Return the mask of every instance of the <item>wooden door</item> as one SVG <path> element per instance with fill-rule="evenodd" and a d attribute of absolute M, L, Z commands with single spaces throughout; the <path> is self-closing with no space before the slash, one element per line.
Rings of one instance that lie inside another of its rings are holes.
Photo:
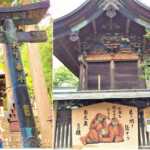
<path fill-rule="evenodd" d="M 89 63 L 88 64 L 88 89 L 91 90 L 97 90 L 98 88 L 98 76 L 100 76 L 100 89 L 102 90 L 106 90 L 110 89 L 110 62 L 91 62 Z"/>

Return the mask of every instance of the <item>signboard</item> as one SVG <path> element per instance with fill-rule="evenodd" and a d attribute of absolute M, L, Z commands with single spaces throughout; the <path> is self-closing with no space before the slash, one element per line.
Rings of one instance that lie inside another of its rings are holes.
<path fill-rule="evenodd" d="M 137 109 L 134 107 L 130 107 L 122 105 L 115 104 L 109 103 L 100 103 L 92 105 L 83 107 L 78 109 L 72 110 L 72 117 L 73 143 L 73 147 L 76 148 L 88 149 L 101 148 L 101 150 L 112 149 L 117 149 L 119 146 L 119 150 L 124 150 L 128 149 L 137 150 L 138 148 L 138 126 Z"/>
<path fill-rule="evenodd" d="M 148 119 L 146 119 L 146 131 L 149 132 L 150 132 L 150 118 Z"/>
<path fill-rule="evenodd" d="M 150 107 L 148 107 L 144 109 L 144 116 L 146 128 L 147 133 L 148 132 L 150 132 Z"/>

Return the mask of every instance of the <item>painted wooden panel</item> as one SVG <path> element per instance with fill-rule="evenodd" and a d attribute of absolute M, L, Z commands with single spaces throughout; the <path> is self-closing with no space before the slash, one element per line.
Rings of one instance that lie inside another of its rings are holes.
<path fill-rule="evenodd" d="M 99 149 L 103 150 L 110 149 L 114 150 L 119 148 L 119 150 L 124 150 L 128 149 L 137 150 L 138 148 L 138 124 L 137 109 L 134 107 L 130 107 L 122 105 L 115 104 L 109 103 L 101 103 L 97 104 L 91 105 L 85 107 L 77 108 L 79 109 L 72 110 L 72 126 L 73 132 L 72 130 L 73 140 L 73 148 L 85 150 L 83 149 Z M 120 135 L 120 140 L 116 138 L 115 137 L 115 133 L 114 131 L 114 136 L 112 141 L 108 138 L 111 134 L 112 133 L 114 128 L 109 128 L 114 120 L 111 118 L 117 118 L 118 122 L 118 124 L 115 129 L 116 129 L 116 133 L 119 133 L 116 135 Z M 95 121 L 98 120 L 98 116 L 103 116 L 103 121 Z M 98 142 L 94 137 L 95 136 L 101 137 L 102 138 L 98 138 Z M 104 132 L 104 134 L 102 134 L 102 130 L 104 131 L 108 131 L 109 132 Z M 106 141 L 108 140 L 109 142 Z"/>

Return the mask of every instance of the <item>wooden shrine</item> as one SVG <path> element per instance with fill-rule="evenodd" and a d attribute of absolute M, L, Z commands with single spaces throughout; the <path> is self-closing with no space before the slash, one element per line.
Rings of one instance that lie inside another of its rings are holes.
<path fill-rule="evenodd" d="M 59 148 L 64 147 L 71 147 L 76 148 L 77 141 L 73 140 L 78 136 L 79 144 L 82 148 L 87 147 L 82 145 L 86 143 L 91 144 L 101 143 L 101 141 L 97 142 L 91 142 L 89 137 L 79 140 L 79 138 L 86 129 L 81 126 L 83 120 L 75 121 L 75 112 L 83 109 L 83 117 L 86 121 L 84 114 L 84 107 L 89 113 L 88 107 L 96 113 L 99 113 L 91 107 L 97 107 L 94 104 L 100 105 L 99 109 L 106 101 L 108 106 L 104 112 L 110 110 L 114 115 L 118 108 L 118 104 L 122 104 L 121 108 L 125 105 L 129 107 L 135 107 L 133 108 L 128 108 L 129 114 L 131 109 L 137 108 L 138 111 L 134 110 L 138 117 L 134 124 L 137 125 L 136 130 L 138 130 L 138 139 L 134 139 L 137 143 L 130 146 L 137 145 L 131 149 L 136 149 L 146 147 L 150 147 L 150 141 L 149 143 L 150 134 L 148 130 L 145 130 L 146 126 L 144 123 L 149 117 L 145 118 L 145 108 L 149 107 L 150 101 L 150 96 L 148 87 L 145 76 L 145 71 L 142 67 L 142 64 L 149 59 L 150 53 L 150 41 L 145 36 L 146 30 L 150 29 L 150 8 L 139 2 L 134 0 L 92 0 L 84 2 L 79 8 L 67 15 L 55 20 L 54 25 L 54 55 L 79 78 L 80 83 L 78 92 L 64 92 L 62 93 L 58 92 L 54 93 L 54 101 L 56 105 L 56 118 L 54 146 Z M 128 125 L 125 123 L 129 120 L 124 118 L 124 131 L 128 132 Z M 104 144 L 98 145 L 107 149 Z M 76 127 L 76 132 L 72 130 Z M 61 132 L 61 127 L 65 130 Z M 69 128 L 67 131 L 63 128 Z M 116 106 L 110 106 L 114 104 Z M 107 112 L 106 116 L 109 116 Z"/>

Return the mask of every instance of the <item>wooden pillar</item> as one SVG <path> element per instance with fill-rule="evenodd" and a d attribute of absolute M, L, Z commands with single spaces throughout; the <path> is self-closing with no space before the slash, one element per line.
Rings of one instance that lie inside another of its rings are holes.
<path fill-rule="evenodd" d="M 96 20 L 92 21 L 92 25 L 95 36 L 97 33 L 96 21 L 94 21 Z"/>
<path fill-rule="evenodd" d="M 128 19 L 127 18 L 126 25 L 126 35 L 128 35 L 130 30 L 130 22 L 132 22 Z"/>
<path fill-rule="evenodd" d="M 50 120 L 50 118 L 52 114 L 52 108 L 51 103 L 48 96 L 48 93 L 44 77 L 43 70 L 40 59 L 39 48 L 37 44 L 32 44 L 28 43 L 29 57 L 30 66 L 32 78 L 33 80 L 33 85 L 35 97 L 35 101 L 37 106 L 38 112 L 38 116 L 40 123 L 40 132 L 42 147 L 47 147 L 47 148 L 52 146 L 52 123 Z M 28 30 L 32 30 L 31 31 L 35 29 L 35 26 L 30 26 L 26 29 Z"/>
<path fill-rule="evenodd" d="M 87 87 L 87 68 L 86 67 L 87 65 L 84 59 L 84 56 L 82 55 L 79 56 L 80 68 L 80 90 L 85 90 Z"/>
<path fill-rule="evenodd" d="M 88 63 L 86 63 L 85 70 L 85 90 L 89 89 L 88 88 Z"/>
<path fill-rule="evenodd" d="M 11 132 L 9 128 L 9 124 L 7 120 L 7 118 L 8 117 L 4 116 L 5 117 L 3 121 L 4 132 L 3 134 L 4 142 L 3 140 L 4 144 L 4 148 L 21 148 L 21 132 Z M 8 66 L 7 63 L 8 63 L 6 57 L 6 49 L 5 44 L 0 44 L 0 48 L 3 50 L 4 62 L 4 68 L 6 83 L 6 100 L 5 104 L 6 106 L 5 111 L 8 112 L 9 112 L 12 105 L 14 101 L 13 98 L 12 86 L 10 81 L 9 70 L 7 67 Z"/>
<path fill-rule="evenodd" d="M 83 90 L 84 88 L 84 66 L 81 62 L 80 67 L 80 90 Z"/>
<path fill-rule="evenodd" d="M 110 89 L 114 89 L 115 87 L 115 65 L 114 60 L 111 60 L 110 65 L 110 74 L 111 82 Z"/>

